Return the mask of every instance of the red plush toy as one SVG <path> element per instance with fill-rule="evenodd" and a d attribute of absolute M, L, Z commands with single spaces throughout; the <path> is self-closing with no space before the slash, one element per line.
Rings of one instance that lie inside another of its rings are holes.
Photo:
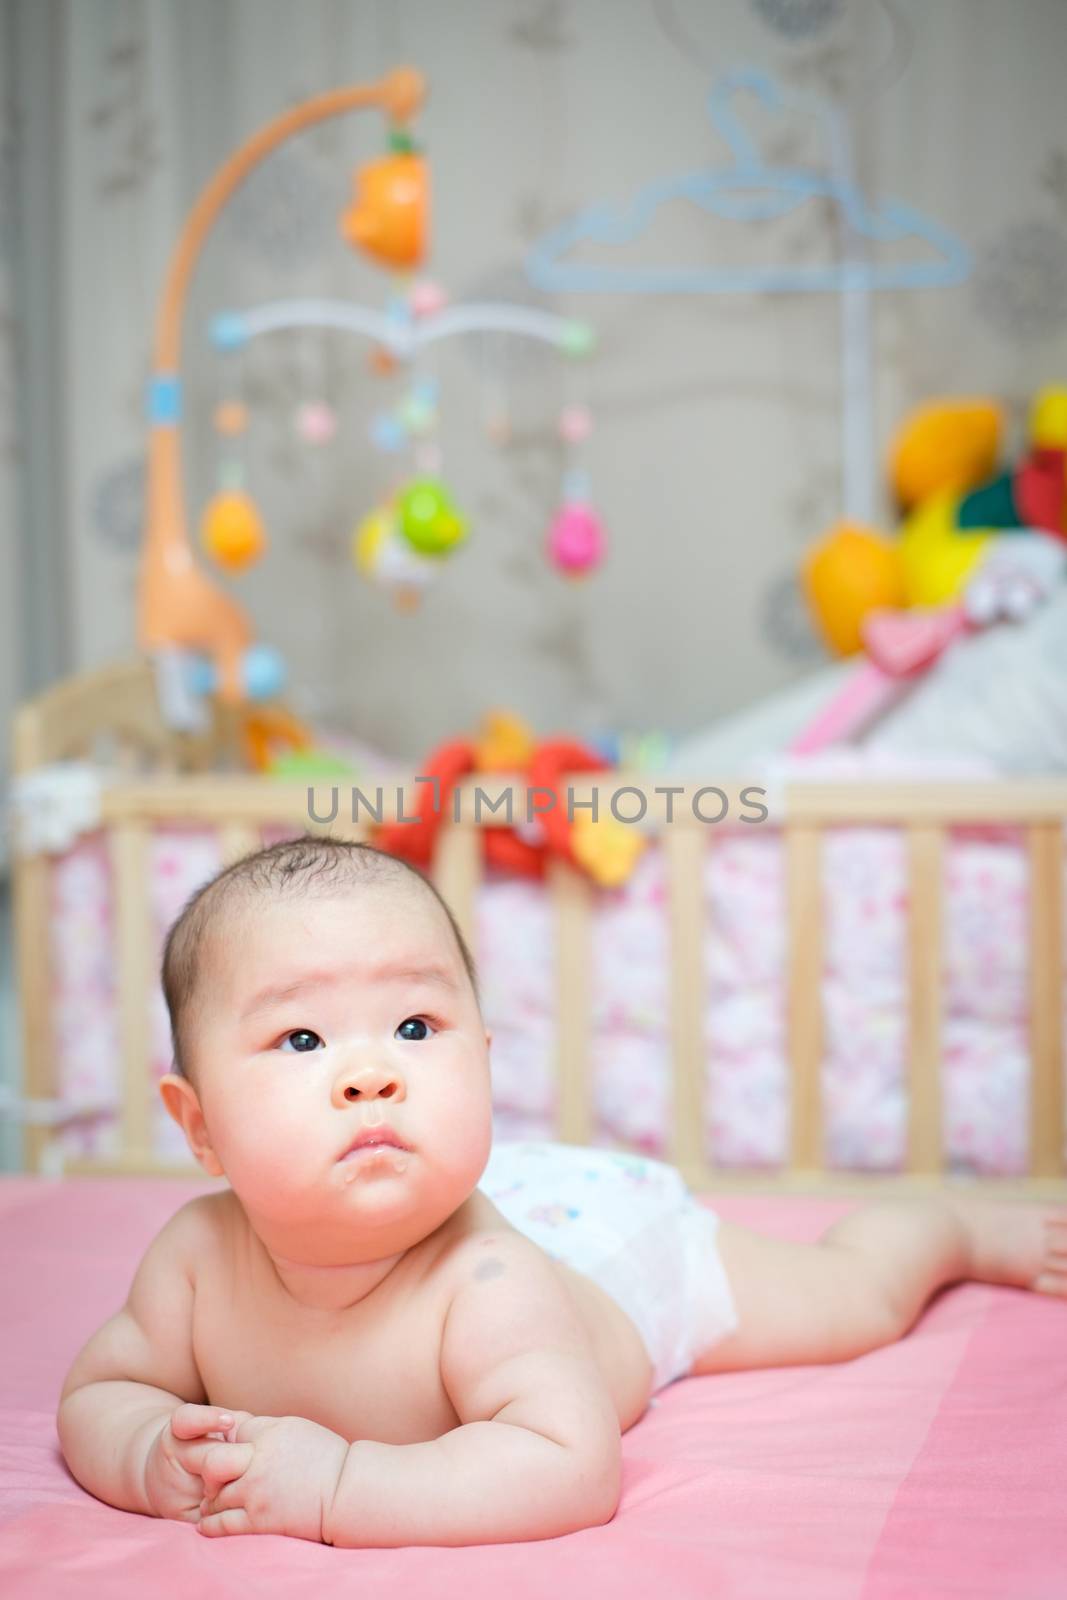
<path fill-rule="evenodd" d="M 551 855 L 586 871 L 585 865 L 574 852 L 563 777 L 581 772 L 610 771 L 610 764 L 587 746 L 565 737 L 536 743 L 522 773 L 527 783 L 513 794 L 512 813 L 518 825 L 485 828 L 485 863 L 498 869 L 537 878 L 543 877 L 547 858 Z M 441 744 L 421 767 L 419 776 L 438 778 L 438 784 L 418 784 L 415 804 L 416 822 L 380 824 L 375 831 L 374 845 L 428 871 L 432 861 L 436 835 L 443 816 L 452 817 L 452 794 L 458 782 L 479 772 L 491 775 L 478 758 L 478 743 L 472 739 L 458 739 Z M 526 825 L 528 793 L 530 798 L 531 822 Z M 529 839 L 532 832 L 540 836 L 537 843 Z"/>

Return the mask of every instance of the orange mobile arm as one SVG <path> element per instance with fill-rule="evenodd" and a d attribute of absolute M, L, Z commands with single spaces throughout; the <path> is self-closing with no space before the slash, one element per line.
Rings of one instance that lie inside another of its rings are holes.
<path fill-rule="evenodd" d="M 414 69 L 398 68 L 376 83 L 333 90 L 291 109 L 256 133 L 224 163 L 202 192 L 187 219 L 172 256 L 157 317 L 150 397 L 150 424 L 145 525 L 138 598 L 138 643 L 145 651 L 167 646 L 204 650 L 217 660 L 220 698 L 234 704 L 243 698 L 240 679 L 242 660 L 252 635 L 245 611 L 197 567 L 186 529 L 181 478 L 179 373 L 183 310 L 190 278 L 208 232 L 228 198 L 259 162 L 288 137 L 318 122 L 353 109 L 378 105 L 394 124 L 405 124 L 418 112 L 425 94 L 425 81 Z"/>

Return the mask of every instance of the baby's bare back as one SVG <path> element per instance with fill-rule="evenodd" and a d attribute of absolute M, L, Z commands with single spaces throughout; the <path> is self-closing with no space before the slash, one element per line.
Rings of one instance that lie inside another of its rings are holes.
<path fill-rule="evenodd" d="M 333 1311 L 301 1305 L 285 1288 L 231 1191 L 203 1200 L 206 1245 L 195 1265 L 192 1350 L 209 1403 L 262 1416 L 297 1415 L 319 1423 L 349 1440 L 368 1439 L 403 1445 L 437 1438 L 461 1424 L 442 1380 L 440 1356 L 447 1309 L 462 1279 L 473 1271 L 483 1276 L 499 1273 L 501 1295 L 528 1258 L 532 1266 L 547 1259 L 536 1244 L 515 1231 L 480 1190 L 440 1229 L 410 1250 L 377 1287 L 354 1305 Z M 579 1317 L 625 1430 L 645 1412 L 651 1388 L 651 1364 L 638 1330 L 627 1315 L 601 1287 L 564 1264 L 552 1262 L 554 1277 Z M 492 1240 L 507 1238 L 506 1263 L 493 1255 Z"/>

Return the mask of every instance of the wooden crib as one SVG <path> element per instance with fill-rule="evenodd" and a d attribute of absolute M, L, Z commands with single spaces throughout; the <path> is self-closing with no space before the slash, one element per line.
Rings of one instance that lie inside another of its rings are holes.
<path fill-rule="evenodd" d="M 946 829 L 964 823 L 1010 823 L 1026 830 L 1030 869 L 1029 987 L 1031 1078 L 1028 1176 L 1024 1179 L 972 1178 L 957 1181 L 1003 1193 L 1064 1194 L 1064 1016 L 1063 881 L 1067 780 L 1050 779 L 979 782 L 807 783 L 786 786 L 772 820 L 783 832 L 786 856 L 787 1051 L 791 1080 L 789 1163 L 777 1173 L 714 1169 L 702 1147 L 704 1077 L 702 860 L 711 833 L 691 804 L 699 783 L 675 795 L 670 825 L 660 778 L 611 773 L 611 790 L 626 786 L 646 799 L 646 822 L 660 828 L 668 871 L 671 964 L 672 1110 L 669 1156 L 696 1190 L 897 1191 L 946 1183 L 941 1117 L 942 859 Z M 233 748 L 233 724 L 219 707 L 205 735 L 171 734 L 160 716 L 151 664 L 141 660 L 59 684 L 19 710 L 15 725 L 14 770 L 20 776 L 57 761 L 92 758 L 102 740 L 110 745 L 115 778 L 104 785 L 100 810 L 116 875 L 115 951 L 123 1084 L 119 1159 L 69 1162 L 64 1170 L 84 1173 L 166 1171 L 149 1149 L 149 1012 L 151 939 L 146 888 L 146 843 L 154 823 L 181 821 L 217 827 L 225 861 L 258 847 L 266 826 L 310 826 L 355 839 L 367 836 L 368 823 L 349 821 L 344 804 L 330 824 L 309 823 L 309 787 L 214 770 Z M 819 849 L 825 828 L 858 823 L 898 826 L 906 832 L 910 880 L 907 1086 L 909 1107 L 906 1169 L 899 1174 L 828 1171 L 824 1165 L 821 1075 L 824 1042 L 819 983 L 824 961 Z M 562 862 L 548 871 L 556 928 L 558 1137 L 569 1142 L 590 1143 L 593 1125 L 589 1067 L 591 916 L 594 887 Z M 27 1105 L 55 1108 L 56 1074 L 49 1010 L 49 855 L 14 849 L 15 926 Z M 491 807 L 514 777 L 468 784 L 457 820 L 442 822 L 433 875 L 469 939 L 481 866 L 481 828 L 505 825 L 507 816 Z M 26 1131 L 26 1166 L 40 1170 L 51 1136 L 31 1118 Z M 570 783 L 580 800 L 607 776 L 575 773 Z M 331 814 L 330 784 L 316 788 L 314 816 Z M 473 788 L 487 798 L 476 821 Z M 394 814 L 395 798 L 385 791 L 386 818 Z M 403 795 L 410 815 L 415 790 Z"/>

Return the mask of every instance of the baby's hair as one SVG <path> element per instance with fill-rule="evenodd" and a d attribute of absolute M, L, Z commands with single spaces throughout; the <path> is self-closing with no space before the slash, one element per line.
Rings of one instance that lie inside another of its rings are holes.
<path fill-rule="evenodd" d="M 429 878 L 418 868 L 373 846 L 327 835 L 309 833 L 244 856 L 206 882 L 189 898 L 167 935 L 163 949 L 161 979 L 170 1022 L 175 1072 L 189 1079 L 189 1059 L 184 1037 L 189 1012 L 201 977 L 200 961 L 210 932 L 230 910 L 249 905 L 257 896 L 275 894 L 328 896 L 338 889 L 416 881 L 431 893 L 446 914 L 478 1005 L 480 1000 L 475 961 L 452 912 Z"/>

